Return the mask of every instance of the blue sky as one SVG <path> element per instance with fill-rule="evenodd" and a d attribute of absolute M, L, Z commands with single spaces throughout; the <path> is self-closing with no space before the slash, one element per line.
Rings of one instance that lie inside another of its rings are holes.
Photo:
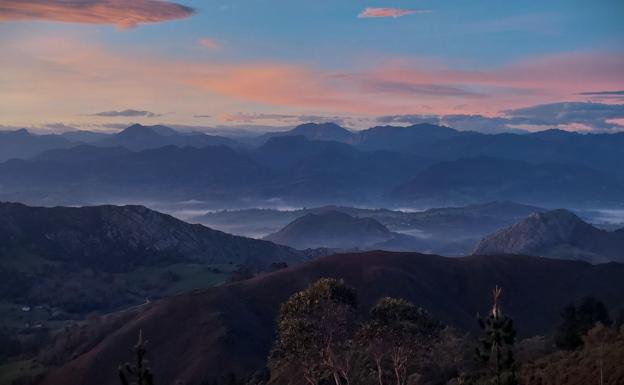
<path fill-rule="evenodd" d="M 624 1 L 502 1 L 326 0 L 306 1 L 284 0 L 178 1 L 182 5 L 194 9 L 192 13 L 167 2 L 106 0 L 68 3 L 56 0 L 0 0 L 0 47 L 3 51 L 0 99 L 4 125 L 44 125 L 47 121 L 77 126 L 121 123 L 122 119 L 106 122 L 88 115 L 108 110 L 141 109 L 153 111 L 165 122 L 192 125 L 234 124 L 237 116 L 286 115 L 338 116 L 368 120 L 375 116 L 403 114 L 464 114 L 501 115 L 502 111 L 546 103 L 575 102 L 619 103 L 619 96 L 578 95 L 583 92 L 624 90 L 624 71 L 617 68 L 624 63 Z M 357 17 L 367 8 L 408 13 L 399 17 Z M 211 115 L 199 123 L 195 115 Z M 70 92 L 58 91 L 68 85 Z M 264 123 L 279 123 L 265 118 Z"/>

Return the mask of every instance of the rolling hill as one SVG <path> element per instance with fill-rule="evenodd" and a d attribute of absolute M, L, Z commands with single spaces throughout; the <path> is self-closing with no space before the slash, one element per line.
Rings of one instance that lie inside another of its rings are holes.
<path fill-rule="evenodd" d="M 378 243 L 388 241 L 394 238 L 397 234 L 391 232 L 383 225 L 374 219 L 370 218 L 357 218 L 338 211 L 327 211 L 317 214 L 308 214 L 296 219 L 277 232 L 269 235 L 263 239 L 276 243 L 300 249 L 323 247 L 345 249 L 368 249 Z"/>
<path fill-rule="evenodd" d="M 0 203 L 0 301 L 20 304 L 53 306 L 64 312 L 82 314 L 94 310 L 105 311 L 144 300 L 145 296 L 160 296 L 175 285 L 182 286 L 185 272 L 198 276 L 202 274 L 207 281 L 195 283 L 196 287 L 211 286 L 210 278 L 226 279 L 220 272 L 243 266 L 256 271 L 267 269 L 271 263 L 284 262 L 292 265 L 307 259 L 304 254 L 293 249 L 264 241 L 234 236 L 199 225 L 188 224 L 172 217 L 140 206 L 101 206 L 74 208 L 62 207 L 31 207 L 15 203 Z"/>
<path fill-rule="evenodd" d="M 570 259 L 577 259 L 597 263 L 612 261 L 624 262 L 624 229 L 609 231 L 599 229 L 583 221 L 572 213 L 566 210 L 555 210 L 533 214 L 521 221 L 486 237 L 478 244 L 474 252 L 476 254 L 498 254 L 505 253 L 534 255 L 553 258 Z"/>
<path fill-rule="evenodd" d="M 488 310 L 491 289 L 498 284 L 505 289 L 504 308 L 513 318 L 521 337 L 549 331 L 558 320 L 560 309 L 566 304 L 591 294 L 613 307 L 624 304 L 624 264 L 592 265 L 581 262 L 518 256 L 476 256 L 461 258 L 449 258 L 411 253 L 368 252 L 359 254 L 345 254 L 321 258 L 302 265 L 237 283 L 181 295 L 150 304 L 126 317 L 122 325 L 101 341 L 59 368 L 49 373 L 42 385 L 76 385 L 90 382 L 95 377 L 101 385 L 117 385 L 116 368 L 119 363 L 131 358 L 131 350 L 140 329 L 150 342 L 148 358 L 156 376 L 162 383 L 199 383 L 222 377 L 227 374 L 247 375 L 263 368 L 273 339 L 276 314 L 280 304 L 295 292 L 322 277 L 341 278 L 358 290 L 359 312 L 365 313 L 375 301 L 384 296 L 395 296 L 405 298 L 431 311 L 433 315 L 444 322 L 466 330 L 476 330 L 475 314 Z"/>

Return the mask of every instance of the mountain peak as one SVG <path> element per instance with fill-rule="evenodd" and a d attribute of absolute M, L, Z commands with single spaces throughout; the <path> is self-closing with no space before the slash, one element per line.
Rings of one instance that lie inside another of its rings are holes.
<path fill-rule="evenodd" d="M 289 135 L 302 135 L 311 140 L 324 140 L 344 142 L 351 140 L 354 135 L 354 133 L 334 123 L 308 123 L 300 125 L 289 131 Z"/>
<path fill-rule="evenodd" d="M 591 262 L 602 262 L 622 259 L 621 251 L 624 246 L 624 236 L 618 232 L 608 232 L 597 228 L 585 222 L 572 212 L 562 209 L 558 209 L 545 212 L 531 214 L 523 220 L 511 226 L 486 237 L 477 245 L 474 254 L 498 254 L 502 253 L 517 254 L 527 254 L 566 259 L 579 259 Z"/>

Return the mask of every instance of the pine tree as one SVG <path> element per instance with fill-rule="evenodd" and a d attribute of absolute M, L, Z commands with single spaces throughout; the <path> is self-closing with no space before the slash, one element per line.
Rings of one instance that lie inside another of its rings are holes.
<path fill-rule="evenodd" d="M 479 324 L 485 334 L 476 350 L 477 360 L 485 370 L 476 383 L 483 384 L 506 385 L 516 385 L 517 383 L 513 350 L 516 333 L 512 319 L 503 313 L 499 303 L 502 293 L 502 289 L 496 286 L 493 292 L 493 305 L 489 315 L 486 319 L 479 318 Z"/>
<path fill-rule="evenodd" d="M 145 357 L 147 352 L 146 347 L 147 341 L 143 340 L 142 330 L 140 330 L 137 344 L 134 347 L 136 358 L 136 365 L 131 365 L 128 363 L 119 366 L 118 370 L 119 372 L 119 377 L 122 385 L 153 385 L 153 375 L 150 368 L 146 366 L 148 362 Z"/>

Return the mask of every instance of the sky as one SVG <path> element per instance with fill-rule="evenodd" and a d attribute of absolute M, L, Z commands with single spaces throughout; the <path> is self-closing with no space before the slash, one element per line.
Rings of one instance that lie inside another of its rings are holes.
<path fill-rule="evenodd" d="M 624 0 L 525 0 L 521 1 L 447 0 L 181 0 L 177 3 L 151 0 L 0 0 L 0 128 L 117 130 L 131 123 L 166 124 L 192 128 L 221 127 L 290 126 L 305 122 L 336 122 L 355 129 L 381 124 L 410 124 L 425 121 L 488 132 L 557 128 L 582 132 L 624 131 Z"/>

